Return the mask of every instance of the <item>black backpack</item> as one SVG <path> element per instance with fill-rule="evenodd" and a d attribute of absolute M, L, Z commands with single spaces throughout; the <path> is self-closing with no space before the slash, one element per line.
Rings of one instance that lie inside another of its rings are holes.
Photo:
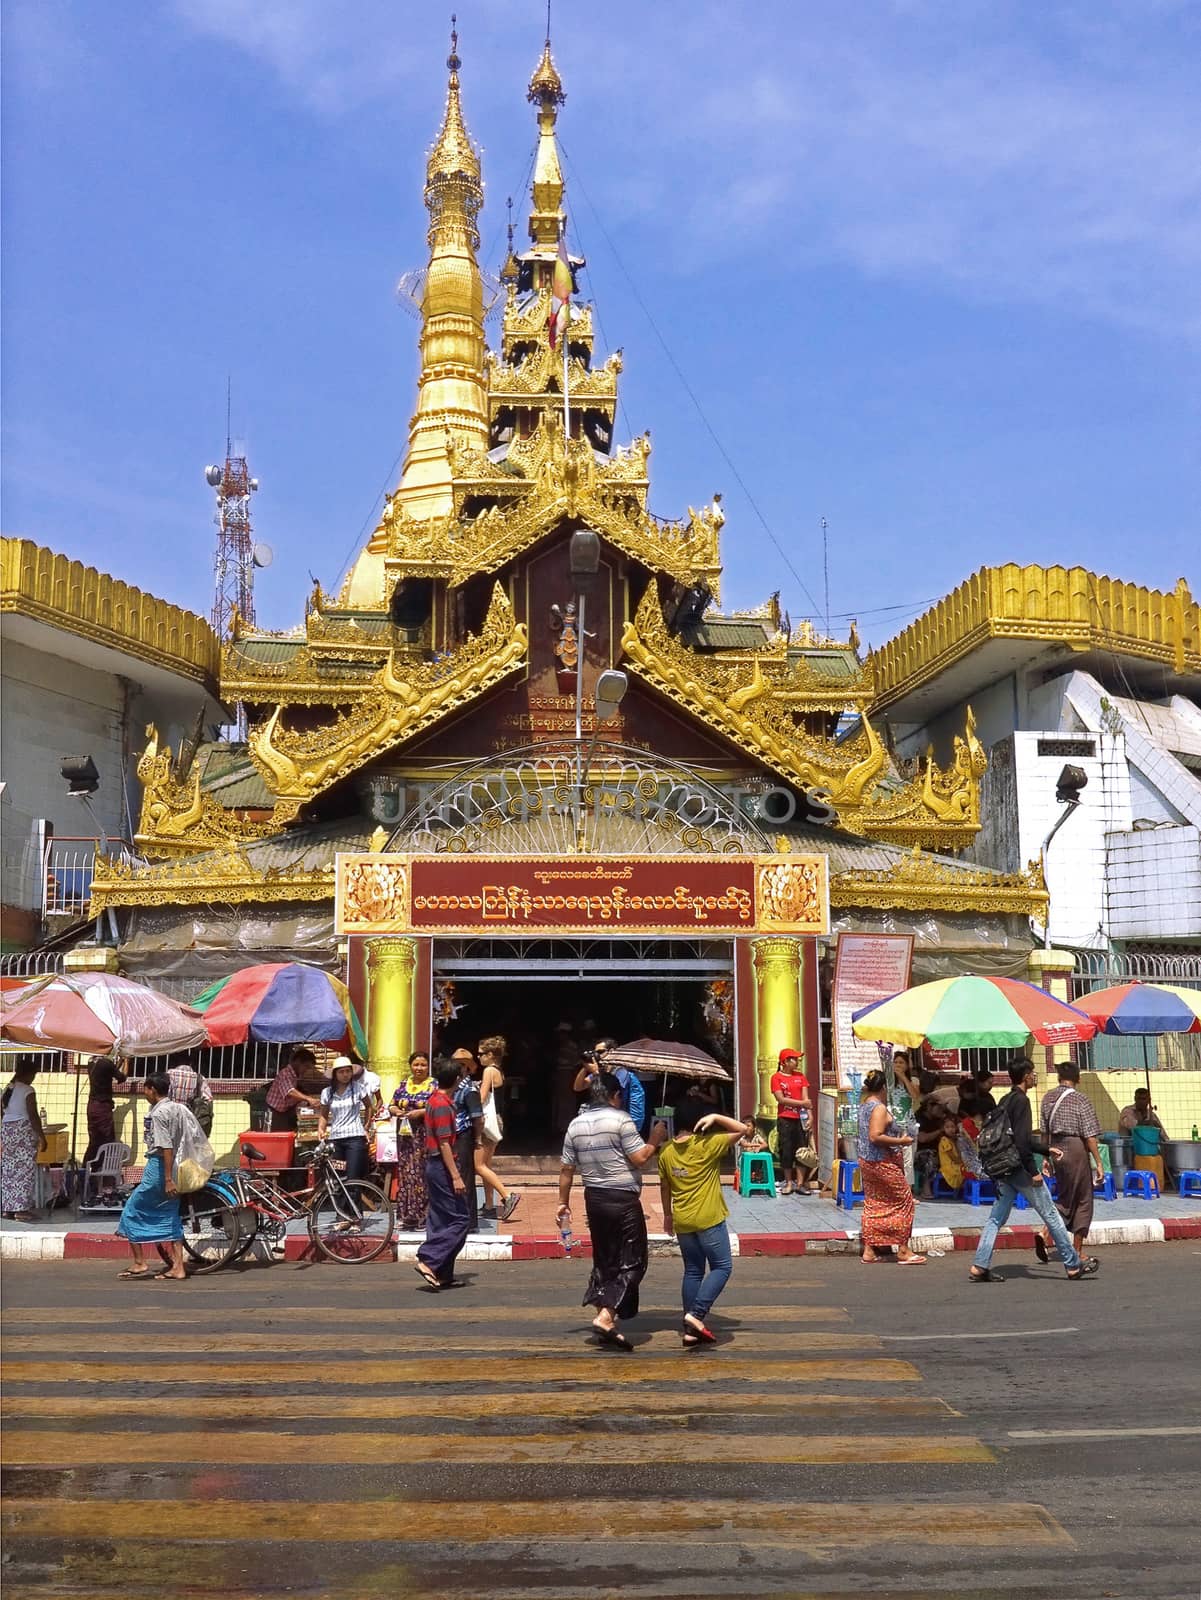
<path fill-rule="evenodd" d="M 1010 1115 L 1010 1096 L 1006 1096 L 997 1106 L 988 1113 L 981 1128 L 977 1146 L 980 1163 L 985 1175 L 994 1180 L 1007 1178 L 1024 1165 L 1015 1141 Z"/>

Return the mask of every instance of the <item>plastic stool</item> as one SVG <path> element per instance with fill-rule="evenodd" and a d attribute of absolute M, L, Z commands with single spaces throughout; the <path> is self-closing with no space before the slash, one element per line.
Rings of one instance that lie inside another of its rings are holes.
<path fill-rule="evenodd" d="M 1178 1182 L 1178 1192 L 1181 1197 L 1190 1197 L 1201 1198 L 1201 1170 L 1193 1169 L 1184 1169 L 1177 1174 Z"/>
<path fill-rule="evenodd" d="M 855 1182 L 859 1172 L 859 1164 L 857 1160 L 839 1160 L 836 1193 L 836 1206 L 852 1211 L 856 1203 L 861 1203 L 863 1199 L 862 1188 L 856 1189 Z"/>
<path fill-rule="evenodd" d="M 992 1202 L 997 1198 L 994 1183 L 986 1178 L 969 1177 L 965 1182 L 964 1189 L 964 1197 L 970 1205 L 977 1206 Z"/>
<path fill-rule="evenodd" d="M 1112 1171 L 1106 1170 L 1104 1175 L 1102 1184 L 1095 1189 L 1095 1198 L 1107 1201 L 1114 1201 L 1117 1196 L 1115 1179 Z M 1197 1174 L 1200 1179 L 1201 1174 Z"/>
<path fill-rule="evenodd" d="M 958 1199 L 958 1192 L 945 1182 L 940 1173 L 935 1173 L 932 1178 L 931 1193 L 931 1199 Z"/>
<path fill-rule="evenodd" d="M 1147 1199 L 1159 1198 L 1160 1192 L 1158 1178 L 1155 1173 L 1145 1170 L 1128 1170 L 1125 1176 L 1123 1191 L 1125 1197 L 1136 1196 Z"/>
<path fill-rule="evenodd" d="M 777 1193 L 774 1175 L 773 1159 L 769 1151 L 743 1151 L 739 1159 L 740 1194 L 744 1197 L 757 1192 L 766 1193 L 775 1198 Z M 766 1177 L 755 1178 L 754 1174 L 756 1164 L 760 1164 L 766 1173 Z"/>

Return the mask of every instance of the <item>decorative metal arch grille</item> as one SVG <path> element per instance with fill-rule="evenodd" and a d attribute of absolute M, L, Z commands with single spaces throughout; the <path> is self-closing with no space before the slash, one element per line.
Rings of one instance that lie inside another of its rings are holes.
<path fill-rule="evenodd" d="M 508 751 L 502 760 L 482 763 L 452 778 L 410 811 L 390 838 L 388 849 L 411 853 L 499 853 L 517 855 L 607 855 L 769 852 L 771 844 L 722 791 L 680 766 L 616 743 L 548 742 Z"/>

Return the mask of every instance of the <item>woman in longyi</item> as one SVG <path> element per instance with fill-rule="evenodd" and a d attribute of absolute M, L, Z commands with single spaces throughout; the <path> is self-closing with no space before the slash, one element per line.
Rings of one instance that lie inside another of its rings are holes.
<path fill-rule="evenodd" d="M 864 1078 L 859 1109 L 857 1151 L 864 1194 L 864 1207 L 862 1227 L 863 1261 L 871 1265 L 883 1259 L 877 1252 L 882 1247 L 895 1247 L 902 1265 L 925 1264 L 925 1257 L 912 1251 L 909 1242 L 915 1214 L 914 1196 L 906 1178 L 902 1152 L 913 1142 L 893 1118 L 886 1101 L 887 1083 L 884 1072 L 876 1069 Z"/>

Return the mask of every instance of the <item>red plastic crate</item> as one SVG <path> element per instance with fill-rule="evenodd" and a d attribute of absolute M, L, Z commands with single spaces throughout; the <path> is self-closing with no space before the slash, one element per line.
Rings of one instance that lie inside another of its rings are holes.
<path fill-rule="evenodd" d="M 247 1132 L 239 1134 L 238 1140 L 241 1151 L 240 1164 L 243 1168 L 268 1169 L 278 1169 L 292 1166 L 296 1136 L 294 1132 L 275 1132 Z M 248 1144 L 262 1153 L 263 1160 L 249 1160 L 245 1148 Z"/>

